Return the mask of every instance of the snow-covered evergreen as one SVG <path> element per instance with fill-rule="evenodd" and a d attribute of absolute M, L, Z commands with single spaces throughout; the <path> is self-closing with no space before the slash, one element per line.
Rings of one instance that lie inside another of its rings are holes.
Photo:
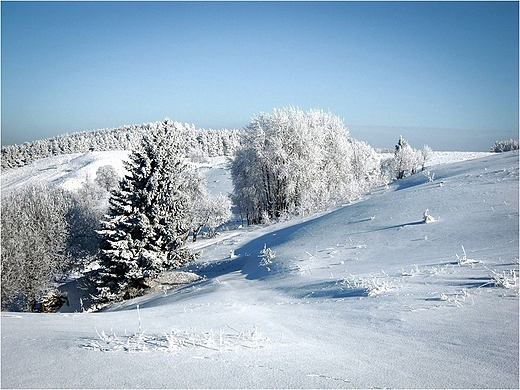
<path fill-rule="evenodd" d="M 169 131 L 166 122 L 163 127 L 143 138 L 143 146 L 133 151 L 125 167 L 129 173 L 122 179 L 119 186 L 111 192 L 109 211 L 102 223 L 104 227 L 100 232 L 104 240 L 100 256 L 100 268 L 93 273 L 92 279 L 97 288 L 94 300 L 98 305 L 111 301 L 125 299 L 141 294 L 146 288 L 147 279 L 155 278 L 164 271 L 181 267 L 194 260 L 195 256 L 184 246 L 190 229 L 190 212 L 192 200 L 189 195 L 190 180 L 186 180 L 188 168 L 179 152 L 184 146 L 179 134 Z"/>

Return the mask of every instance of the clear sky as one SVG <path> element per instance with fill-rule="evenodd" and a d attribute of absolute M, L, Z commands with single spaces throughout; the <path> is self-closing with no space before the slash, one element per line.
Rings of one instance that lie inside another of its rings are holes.
<path fill-rule="evenodd" d="M 434 150 L 487 150 L 496 139 L 518 138 L 519 122 L 519 9 L 516 2 L 113 2 L 1 2 L 1 104 L 2 144 L 7 145 L 74 132 L 161 120 L 167 117 L 203 128 L 243 128 L 255 114 L 272 111 L 274 107 L 297 106 L 303 109 L 320 108 L 342 117 L 354 137 L 377 147 L 393 147 L 401 134 L 417 149 L 428 143 Z"/>

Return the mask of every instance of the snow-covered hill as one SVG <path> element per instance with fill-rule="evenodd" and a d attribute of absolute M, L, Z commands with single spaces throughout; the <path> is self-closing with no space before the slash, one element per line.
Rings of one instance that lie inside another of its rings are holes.
<path fill-rule="evenodd" d="M 69 154 L 50 157 L 36 161 L 28 165 L 18 168 L 3 170 L 1 178 L 2 184 L 2 193 L 7 194 L 11 191 L 28 185 L 39 184 L 45 184 L 59 186 L 68 190 L 74 190 L 79 188 L 87 179 L 94 180 L 99 167 L 106 165 L 112 165 L 121 177 L 124 173 L 123 160 L 128 158 L 129 151 L 104 151 L 102 152 L 94 152 Z"/>
<path fill-rule="evenodd" d="M 184 270 L 200 275 L 203 279 L 185 287 L 142 297 L 99 313 L 22 314 L 2 313 L 2 387 L 225 388 L 361 388 L 378 387 L 423 388 L 519 388 L 519 308 L 518 151 L 430 167 L 434 182 L 421 173 L 376 190 L 358 202 L 321 215 L 263 227 L 245 228 L 227 232 L 212 240 L 199 240 L 198 247 L 203 253 L 199 261 Z M 426 208 L 435 220 L 427 224 L 421 222 Z M 271 249 L 271 255 L 260 256 L 263 248 Z M 222 170 L 220 180 L 229 184 Z"/>

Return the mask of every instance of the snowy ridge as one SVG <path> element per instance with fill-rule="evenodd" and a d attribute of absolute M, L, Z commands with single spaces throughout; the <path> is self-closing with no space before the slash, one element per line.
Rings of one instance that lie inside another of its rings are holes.
<path fill-rule="evenodd" d="M 518 189 L 519 172 L 518 151 L 428 167 L 435 177 L 418 174 L 375 190 L 357 202 L 317 216 L 298 219 L 264 227 L 245 228 L 223 233 L 214 240 L 200 240 L 201 259 L 183 270 L 198 274 L 202 279 L 190 285 L 125 302 L 99 313 L 16 314 L 2 313 L 2 387 L 249 388 L 351 388 L 387 387 L 408 388 L 519 388 L 518 327 L 519 272 Z M 426 208 L 434 220 L 427 224 L 422 221 Z M 269 247 L 271 256 L 261 251 Z"/>

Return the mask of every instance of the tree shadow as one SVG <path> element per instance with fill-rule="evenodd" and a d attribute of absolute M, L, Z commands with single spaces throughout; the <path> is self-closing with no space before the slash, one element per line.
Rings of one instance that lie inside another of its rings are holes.
<path fill-rule="evenodd" d="M 225 259 L 219 261 L 215 261 L 200 263 L 196 263 L 186 267 L 186 271 L 195 273 L 200 276 L 210 278 L 216 278 L 234 272 L 240 271 L 249 280 L 263 279 L 273 277 L 288 272 L 290 268 L 285 267 L 283 263 L 274 258 L 271 264 L 261 265 L 262 258 L 260 252 L 265 245 L 269 248 L 275 247 L 286 242 L 295 234 L 306 234 L 313 235 L 310 233 L 305 233 L 305 225 L 309 224 L 309 220 L 298 224 L 269 233 L 263 235 L 253 240 L 234 250 L 235 258 Z"/>
<path fill-rule="evenodd" d="M 275 277 L 280 277 L 291 272 L 289 266 L 280 261 L 275 257 L 270 265 L 261 265 L 262 258 L 260 252 L 265 245 L 269 248 L 274 248 L 289 241 L 297 236 L 301 239 L 302 234 L 312 236 L 314 234 L 306 229 L 307 225 L 315 223 L 320 219 L 330 216 L 328 213 L 327 215 L 291 226 L 269 233 L 263 235 L 253 240 L 234 250 L 236 257 L 222 260 L 199 263 L 195 263 L 185 268 L 186 271 L 194 273 L 202 277 L 211 278 L 216 278 L 234 272 L 240 272 L 245 275 L 246 279 L 251 280 L 263 279 Z M 356 232 L 349 232 L 350 235 L 395 229 L 411 226 L 424 225 L 423 221 L 411 222 L 364 231 Z M 370 221 L 369 219 L 350 222 L 355 223 Z"/>
<path fill-rule="evenodd" d="M 338 284 L 337 281 L 327 281 L 301 286 L 291 286 L 278 289 L 288 294 L 300 299 L 329 299 L 352 298 L 368 297 L 368 293 L 367 289 L 359 287 L 354 288 Z"/>

